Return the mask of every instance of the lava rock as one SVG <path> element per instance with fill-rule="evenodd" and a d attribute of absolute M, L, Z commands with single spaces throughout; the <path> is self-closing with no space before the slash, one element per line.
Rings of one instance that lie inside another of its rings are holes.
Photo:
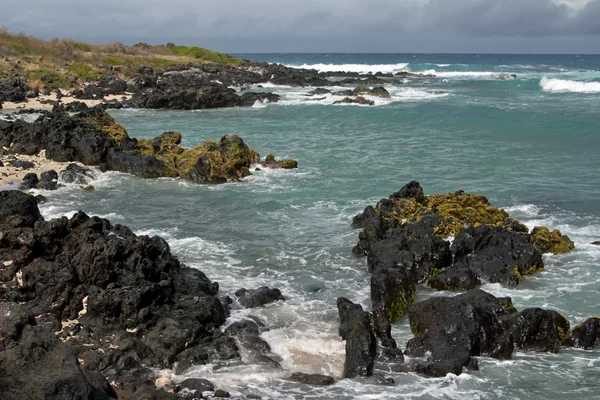
<path fill-rule="evenodd" d="M 0 387 L 2 387 L 2 398 L 6 400 L 21 400 L 25 392 L 29 398 L 52 399 L 64 398 L 85 400 L 90 399 L 117 399 L 117 395 L 108 382 L 102 376 L 97 373 L 82 370 L 77 358 L 70 347 L 63 343 L 51 332 L 36 325 L 35 321 L 23 305 L 7 302 L 3 302 L 0 306 L 2 312 L 0 320 L 0 336 L 3 342 L 0 351 Z"/>
<path fill-rule="evenodd" d="M 27 100 L 28 94 L 33 90 L 27 85 L 27 81 L 25 78 L 17 77 L 3 77 L 0 81 L 0 103 L 5 102 L 22 102 Z"/>
<path fill-rule="evenodd" d="M 504 334 L 504 328 L 497 317 L 516 313 L 509 298 L 498 298 L 480 290 L 474 290 L 455 297 L 435 297 L 409 306 L 410 325 L 415 337 L 408 342 L 405 354 L 415 357 L 428 357 L 427 361 L 417 364 L 416 371 L 431 376 L 444 376 L 448 373 L 460 374 L 463 367 L 470 364 L 472 356 L 486 355 L 494 358 L 507 359 L 512 355 L 514 345 Z"/>
<path fill-rule="evenodd" d="M 58 187 L 58 173 L 53 170 L 43 172 L 40 176 L 40 179 L 36 186 L 38 189 L 51 190 L 56 190 Z"/>
<path fill-rule="evenodd" d="M 254 290 L 240 289 L 234 293 L 235 295 L 242 306 L 246 308 L 254 308 L 262 306 L 279 300 L 284 301 L 285 297 L 281 293 L 279 289 L 273 288 L 269 288 L 265 286 Z"/>
<path fill-rule="evenodd" d="M 335 383 L 334 377 L 324 375 L 316 374 L 309 374 L 298 372 L 293 374 L 287 379 L 293 381 L 310 385 L 319 386 L 327 386 L 331 385 Z"/>
<path fill-rule="evenodd" d="M 21 186 L 24 189 L 32 189 L 36 187 L 39 182 L 39 180 L 37 174 L 33 173 L 27 173 L 23 178 Z"/>
<path fill-rule="evenodd" d="M 467 268 L 450 268 L 432 277 L 427 281 L 427 285 L 433 289 L 437 290 L 456 291 L 468 291 L 476 288 L 482 283 L 473 272 Z"/>
<path fill-rule="evenodd" d="M 379 268 L 374 271 L 371 277 L 371 298 L 373 313 L 385 316 L 390 323 L 396 323 L 407 311 L 409 305 L 415 302 L 416 296 L 416 291 L 414 279 L 410 272 L 403 268 L 395 268 Z"/>
<path fill-rule="evenodd" d="M 567 342 L 570 346 L 579 348 L 590 349 L 594 348 L 600 345 L 600 317 L 591 317 L 574 327 Z"/>
<path fill-rule="evenodd" d="M 3 221 L 11 226 L 18 227 L 26 227 L 33 228 L 36 221 L 42 221 L 43 219 L 39 211 L 35 198 L 20 191 L 0 191 L 0 221 Z"/>
<path fill-rule="evenodd" d="M 399 198 L 410 198 L 414 199 L 419 203 L 423 203 L 425 200 L 424 190 L 417 181 L 412 181 L 402 187 L 399 191 L 392 194 L 390 198 L 394 199 Z"/>
<path fill-rule="evenodd" d="M 17 168 L 21 168 L 25 170 L 28 169 L 34 168 L 35 166 L 35 164 L 33 162 L 21 160 L 12 160 L 8 162 L 14 167 Z"/>
<path fill-rule="evenodd" d="M 60 178 L 62 182 L 67 183 L 74 183 L 82 185 L 87 185 L 91 181 L 97 178 L 96 174 L 94 173 L 92 169 L 75 164 L 69 164 L 65 169 L 60 171 Z"/>
<path fill-rule="evenodd" d="M 536 308 L 532 308 L 501 318 L 506 334 L 510 335 L 512 341 L 517 348 L 534 351 L 558 353 L 562 344 L 568 340 L 570 332 L 570 325 L 564 316 L 555 311 Z"/>
<path fill-rule="evenodd" d="M 486 279 L 490 281 L 514 285 L 520 284 L 523 276 L 544 268 L 541 252 L 532 245 L 529 240 L 529 235 L 509 231 L 502 227 L 493 227 L 486 225 L 475 227 L 467 227 L 462 229 L 452 244 L 451 249 L 454 255 L 454 263 L 452 268 L 469 268 L 477 277 Z"/>
<path fill-rule="evenodd" d="M 228 398 L 231 396 L 229 392 L 226 391 L 221 389 L 217 389 L 214 393 L 214 397 L 217 398 Z"/>
<path fill-rule="evenodd" d="M 373 373 L 374 361 L 376 354 L 376 340 L 371 328 L 369 313 L 364 311 L 359 304 L 355 304 L 345 298 L 342 297 L 337 299 L 337 304 L 340 320 L 339 334 L 346 342 L 345 349 L 344 378 L 353 378 L 359 376 L 371 376 Z"/>
<path fill-rule="evenodd" d="M 212 282 L 200 271 L 181 264 L 171 253 L 168 243 L 159 237 L 137 236 L 126 227 L 113 225 L 107 220 L 80 212 L 71 217 L 46 221 L 41 217 L 34 197 L 18 191 L 0 192 L 0 260 L 11 260 L 0 272 L 0 303 L 20 303 L 35 315 L 45 316 L 57 333 L 84 362 L 85 368 L 102 374 L 115 382 L 130 385 L 147 380 L 153 374 L 149 368 L 172 368 L 182 354 L 202 347 L 208 360 L 229 358 L 228 350 L 220 345 L 224 338 L 219 328 L 226 320 L 226 311 L 217 296 L 218 285 Z M 44 369 L 38 369 L 38 374 L 47 375 Z"/>
<path fill-rule="evenodd" d="M 213 383 L 206 379 L 194 378 L 189 378 L 180 383 L 181 387 L 189 389 L 195 391 L 199 394 L 203 392 L 210 391 L 214 391 L 215 387 Z"/>

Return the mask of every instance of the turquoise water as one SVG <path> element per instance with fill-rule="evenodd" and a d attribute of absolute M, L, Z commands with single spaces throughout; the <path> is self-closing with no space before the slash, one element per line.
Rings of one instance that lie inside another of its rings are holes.
<path fill-rule="evenodd" d="M 212 365 L 189 371 L 186 376 L 206 377 L 233 392 L 254 393 L 265 398 L 420 398 L 600 398 L 600 352 L 565 349 L 558 355 L 518 351 L 511 362 L 480 358 L 480 370 L 433 380 L 413 374 L 385 374 L 395 379 L 395 386 L 379 386 L 375 381 L 345 380 L 327 388 L 307 388 L 284 380 L 293 371 L 324 373 L 339 377 L 343 369 L 344 344 L 337 335 L 336 297 L 344 296 L 369 308 L 369 278 L 364 261 L 350 254 L 359 233 L 350 229 L 351 217 L 411 180 L 418 180 L 428 194 L 461 189 L 483 194 L 531 227 L 542 224 L 569 234 L 578 247 L 569 255 L 546 257 L 547 270 L 527 278 L 518 288 L 486 283 L 482 288 L 496 295 L 510 295 L 518 309 L 537 306 L 561 311 L 574 325 L 586 317 L 600 313 L 600 247 L 589 243 L 600 239 L 600 56 L 360 55 L 249 55 L 245 57 L 328 70 L 396 71 L 403 69 L 419 72 L 435 69 L 438 78 L 391 81 L 385 85 L 393 98 L 376 100 L 376 106 L 332 105 L 335 95 L 316 102 L 303 101 L 309 89 L 263 85 L 282 96 L 280 103 L 244 108 L 186 112 L 172 111 L 124 110 L 111 112 L 133 137 L 150 138 L 168 130 L 180 130 L 188 147 L 235 132 L 264 157 L 268 154 L 298 159 L 299 170 L 261 171 L 241 182 L 207 187 L 172 179 L 144 180 L 118 173 L 103 174 L 95 183 L 97 190 L 89 194 L 72 186 L 46 195 L 50 200 L 41 210 L 47 218 L 80 210 L 132 226 L 137 233 L 162 234 L 182 261 L 199 268 L 220 283 L 222 294 L 263 285 L 279 287 L 288 300 L 259 310 L 234 310 L 231 320 L 257 314 L 272 330 L 263 334 L 281 361 L 282 369 L 256 364 L 235 365 L 213 370 Z M 393 327 L 393 334 L 401 347 L 412 337 L 406 317 Z M 421 287 L 418 300 L 440 294 Z M 496 76 L 517 73 L 517 79 L 495 80 Z"/>

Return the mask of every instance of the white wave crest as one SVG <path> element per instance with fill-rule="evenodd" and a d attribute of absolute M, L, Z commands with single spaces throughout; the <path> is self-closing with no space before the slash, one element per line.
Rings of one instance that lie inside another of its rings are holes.
<path fill-rule="evenodd" d="M 384 73 L 391 73 L 405 71 L 409 63 L 387 64 L 375 64 L 371 65 L 367 64 L 325 64 L 321 63 L 319 64 L 287 65 L 288 67 L 306 69 L 315 69 L 321 72 L 336 72 L 341 71 L 345 72 L 370 73 L 375 73 L 379 72 Z"/>
<path fill-rule="evenodd" d="M 467 78 L 490 77 L 494 77 L 501 74 L 491 71 L 437 71 L 434 69 L 423 71 L 412 71 L 416 73 L 421 73 L 426 75 L 429 74 L 436 75 L 439 79 L 440 77 L 447 78 Z"/>
<path fill-rule="evenodd" d="M 587 82 L 567 80 L 548 78 L 545 75 L 540 81 L 540 86 L 544 91 L 553 92 L 563 93 L 567 92 L 580 93 L 600 93 L 600 82 Z"/>

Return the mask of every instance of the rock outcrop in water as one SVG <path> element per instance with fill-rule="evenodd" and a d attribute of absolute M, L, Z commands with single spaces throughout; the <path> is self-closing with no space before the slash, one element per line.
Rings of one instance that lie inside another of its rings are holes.
<path fill-rule="evenodd" d="M 191 149 L 180 146 L 182 136 L 176 132 L 167 132 L 152 140 L 139 140 L 129 137 L 124 127 L 118 123 L 100 107 L 89 108 L 71 116 L 61 107 L 55 107 L 54 111 L 45 113 L 32 124 L 20 120 L 12 122 L 0 121 L 0 145 L 9 148 L 9 152 L 29 155 L 36 154 L 45 149 L 47 158 L 62 162 L 77 161 L 87 165 L 99 165 L 106 169 L 130 173 L 145 178 L 178 177 L 200 183 L 220 183 L 236 180 L 251 175 L 250 166 L 260 162 L 260 156 L 256 151 L 249 149 L 242 139 L 235 135 L 223 137 L 219 143 L 207 141 L 201 146 Z M 298 163 L 294 160 L 276 160 L 263 163 L 263 168 L 296 168 Z"/>
<path fill-rule="evenodd" d="M 228 312 L 217 296 L 218 284 L 212 282 L 200 271 L 183 265 L 170 252 L 168 244 L 160 237 L 137 236 L 127 227 L 79 212 L 72 217 L 45 221 L 40 214 L 34 197 L 18 191 L 0 191 L 0 299 L 2 310 L 0 322 L 0 383 L 4 385 L 3 400 L 21 399 L 23 394 L 15 385 L 31 385 L 31 391 L 26 393 L 37 398 L 111 398 L 116 397 L 102 376 L 123 390 L 132 391 L 149 387 L 154 390 L 155 373 L 150 368 L 176 368 L 180 373 L 193 365 L 240 360 L 240 346 L 244 346 L 248 353 L 264 358 L 269 346 L 258 337 L 259 331 L 255 322 L 230 326 L 224 333 L 218 329 L 225 321 Z"/>
<path fill-rule="evenodd" d="M 370 314 L 364 311 L 360 305 L 352 303 L 349 299 L 342 298 L 337 299 L 337 306 L 340 320 L 339 333 L 342 339 L 346 341 L 346 355 L 343 376 L 346 378 L 353 378 L 359 376 L 371 376 L 373 373 L 374 360 L 376 355 L 376 340 L 371 328 L 370 318 Z"/>
<path fill-rule="evenodd" d="M 475 367 L 476 363 L 472 356 L 487 356 L 500 359 L 510 359 L 515 348 L 535 351 L 558 352 L 562 344 L 569 335 L 569 322 L 558 312 L 534 308 L 518 312 L 512 305 L 511 298 L 497 298 L 481 290 L 474 290 L 455 297 L 435 297 L 409 306 L 409 315 L 410 325 L 415 337 L 408 342 L 406 352 L 409 356 L 424 358 L 411 367 L 418 372 L 431 376 L 444 376 L 448 373 L 460 374 L 463 367 Z"/>
<path fill-rule="evenodd" d="M 364 229 L 359 236 L 359 242 L 352 251 L 358 256 L 368 255 L 368 267 L 370 271 L 384 259 L 414 270 L 416 281 L 423 281 L 436 276 L 453 267 L 452 279 L 437 278 L 438 285 L 465 276 L 459 280 L 463 284 L 474 280 L 468 277 L 467 269 L 477 277 L 493 282 L 519 284 L 522 276 L 544 268 L 541 253 L 550 252 L 556 254 L 569 251 L 574 247 L 569 238 L 556 230 L 550 233 L 546 227 L 537 227 L 530 235 L 527 228 L 504 211 L 490 205 L 489 201 L 483 195 L 471 195 L 462 191 L 425 196 L 418 182 L 411 182 L 386 199 L 382 199 L 375 207 L 369 206 L 353 220 L 352 227 Z M 428 237 L 429 244 L 414 244 L 415 239 Z M 448 254 L 449 242 L 443 240 L 450 236 L 456 236 Z M 428 256 L 431 262 L 422 267 Z M 457 274 L 459 269 L 465 274 Z M 442 240 L 436 242 L 436 237 Z"/>
<path fill-rule="evenodd" d="M 523 276 L 544 269 L 542 252 L 557 254 L 570 251 L 574 247 L 568 236 L 537 226 L 531 234 L 525 226 L 502 210 L 492 206 L 484 196 L 468 194 L 462 191 L 426 196 L 419 183 L 412 181 L 374 207 L 369 206 L 353 220 L 352 227 L 362 229 L 359 242 L 353 249 L 354 254 L 367 257 L 367 268 L 371 274 L 372 329 L 387 352 L 396 350 L 396 344 L 390 333 L 391 325 L 408 312 L 412 330 L 416 337 L 408 343 L 406 354 L 427 359 L 400 368 L 434 376 L 444 376 L 447 372 L 460 373 L 463 367 L 474 367 L 473 356 L 485 355 L 496 358 L 510 358 L 514 348 L 557 352 L 569 336 L 569 322 L 557 312 L 530 308 L 518 314 L 509 299 L 498 299 L 487 293 L 474 289 L 483 281 L 519 285 Z M 417 283 L 427 283 L 432 289 L 469 292 L 453 298 L 439 297 L 415 304 Z M 575 334 L 572 343 L 591 342 L 593 334 Z M 455 236 L 452 244 L 445 239 L 449 236 Z"/>

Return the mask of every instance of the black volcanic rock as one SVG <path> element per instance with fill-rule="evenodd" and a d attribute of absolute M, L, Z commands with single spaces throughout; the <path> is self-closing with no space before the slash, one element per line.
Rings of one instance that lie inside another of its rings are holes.
<path fill-rule="evenodd" d="M 26 306 L 4 301 L 0 306 L 0 335 L 2 342 L 0 349 L 0 386 L 3 400 L 19 400 L 24 398 L 55 399 L 75 399 L 79 400 L 98 399 L 117 399 L 117 395 L 105 378 L 97 372 L 83 370 L 72 348 L 60 341 L 48 327 L 38 325 Z"/>
<path fill-rule="evenodd" d="M 285 298 L 281 293 L 279 289 L 273 288 L 269 288 L 265 286 L 257 289 L 253 289 L 249 290 L 245 289 L 240 289 L 234 293 L 240 303 L 240 304 L 246 308 L 252 308 L 259 307 L 272 302 L 280 300 L 285 300 Z"/>
<path fill-rule="evenodd" d="M 172 256 L 168 245 L 161 237 L 135 236 L 128 228 L 80 212 L 71 217 L 46 221 L 41 217 L 34 197 L 17 191 L 0 191 L 0 261 L 5 262 L 0 274 L 0 301 L 5 304 L 18 303 L 26 313 L 40 316 L 40 321 L 51 328 L 83 363 L 83 369 L 101 373 L 112 380 L 128 385 L 152 378 L 153 373 L 148 367 L 171 368 L 182 354 L 201 345 L 203 349 L 213 348 L 218 358 L 230 357 L 216 344 L 222 336 L 218 328 L 224 323 L 227 313 L 217 296 L 218 285 L 210 281 L 201 271 L 187 267 Z M 46 374 L 40 364 L 34 364 L 30 373 L 46 376 L 50 379 L 60 379 L 57 375 Z"/>
<path fill-rule="evenodd" d="M 571 346 L 579 348 L 590 349 L 594 348 L 600 345 L 600 317 L 591 317 L 574 327 L 568 340 L 567 343 Z"/>
<path fill-rule="evenodd" d="M 371 328 L 370 321 L 371 318 L 368 312 L 363 311 L 362 307 L 358 304 L 354 304 L 350 300 L 343 298 L 338 298 L 337 304 L 340 320 L 339 335 L 346 341 L 345 348 L 344 378 L 353 378 L 359 376 L 370 376 L 373 374 L 374 361 L 376 354 L 376 340 Z"/>

